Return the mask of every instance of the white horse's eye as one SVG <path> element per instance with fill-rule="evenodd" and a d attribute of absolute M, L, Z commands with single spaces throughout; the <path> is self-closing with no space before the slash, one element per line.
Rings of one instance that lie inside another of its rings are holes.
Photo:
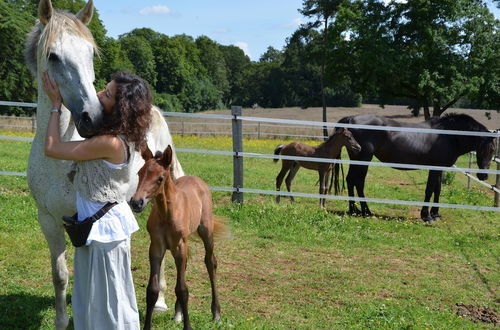
<path fill-rule="evenodd" d="M 49 61 L 53 61 L 55 62 L 60 61 L 60 58 L 54 53 L 50 53 L 49 56 Z"/>

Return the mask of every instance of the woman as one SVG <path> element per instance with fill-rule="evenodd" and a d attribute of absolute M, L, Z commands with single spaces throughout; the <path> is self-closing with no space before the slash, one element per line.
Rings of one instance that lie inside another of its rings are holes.
<path fill-rule="evenodd" d="M 138 224 L 126 200 L 126 193 L 136 173 L 131 173 L 132 165 L 136 156 L 140 157 L 139 150 L 141 145 L 145 143 L 146 133 L 149 127 L 151 112 L 151 94 L 146 84 L 141 78 L 126 72 L 118 72 L 102 91 L 98 92 L 98 97 L 103 107 L 104 117 L 104 127 L 99 135 L 82 141 L 61 142 L 59 130 L 59 116 L 63 101 L 56 83 L 45 72 L 43 78 L 44 88 L 53 105 L 48 126 L 45 147 L 45 154 L 53 158 L 76 161 L 76 173 L 73 180 L 76 192 L 76 202 L 79 222 L 93 215 L 108 202 L 118 203 L 93 225 L 85 246 L 75 249 L 74 268 L 74 284 L 72 298 L 72 308 L 75 329 L 139 329 L 139 317 L 131 273 L 130 238 L 132 233 L 138 230 Z"/>

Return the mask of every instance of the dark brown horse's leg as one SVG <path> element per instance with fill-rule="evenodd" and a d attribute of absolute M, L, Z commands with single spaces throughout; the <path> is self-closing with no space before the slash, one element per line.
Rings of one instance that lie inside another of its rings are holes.
<path fill-rule="evenodd" d="M 437 176 L 436 183 L 434 191 L 434 203 L 439 203 L 440 193 L 441 193 L 442 181 L 443 172 L 439 171 Z M 434 220 L 439 220 L 440 217 L 439 212 L 439 207 L 435 206 L 433 206 L 430 211 L 430 215 L 433 219 Z"/>
<path fill-rule="evenodd" d="M 279 192 L 284 178 L 286 174 L 290 169 L 291 165 L 290 161 L 282 160 L 282 167 L 279 173 L 276 178 L 276 190 Z M 276 202 L 279 203 L 280 203 L 280 197 L 279 193 L 276 197 Z"/>
<path fill-rule="evenodd" d="M 350 166 L 348 175 L 346 179 L 348 184 L 349 194 L 353 196 L 354 194 L 354 189 L 350 188 L 349 190 L 349 186 L 352 185 L 356 188 L 358 197 L 363 198 L 365 197 L 364 192 L 364 186 L 367 173 L 368 169 L 368 166 L 353 165 Z M 360 202 L 361 208 L 361 216 L 371 216 L 372 214 L 368 207 L 365 201 Z M 351 210 L 351 205 L 354 205 L 354 212 L 360 212 L 356 208 L 354 202 L 351 204 L 350 202 L 350 212 Z M 367 160 L 368 162 L 371 158 Z"/>
<path fill-rule="evenodd" d="M 429 202 L 432 195 L 436 190 L 436 186 L 437 184 L 441 185 L 440 181 L 438 182 L 439 181 L 441 177 L 440 173 L 443 173 L 440 171 L 429 171 L 428 176 L 425 193 L 424 202 Z M 423 206 L 421 210 L 421 218 L 425 221 L 429 223 L 430 223 L 435 220 L 433 218 L 429 212 L 429 207 L 427 206 Z M 440 188 L 439 186 L 439 190 L 440 192 Z"/>
<path fill-rule="evenodd" d="M 214 249 L 213 232 L 208 234 L 208 231 L 199 229 L 198 232 L 203 241 L 205 250 L 205 263 L 210 280 L 212 297 L 211 308 L 212 313 L 213 321 L 220 321 L 220 304 L 219 304 L 216 286 L 216 278 L 217 262 L 216 258 L 214 254 Z"/>
<path fill-rule="evenodd" d="M 288 192 L 291 192 L 291 184 L 295 176 L 300 168 L 300 166 L 298 163 L 294 162 L 293 161 L 290 171 L 285 180 L 285 182 L 287 189 Z M 294 198 L 295 197 L 291 196 L 290 197 L 291 202 L 294 202 Z"/>
<path fill-rule="evenodd" d="M 188 288 L 185 281 L 185 275 L 187 263 L 187 239 L 181 238 L 175 248 L 171 251 L 175 261 L 177 272 L 177 277 L 175 291 L 177 299 L 175 309 L 176 307 L 176 314 L 174 319 L 179 322 L 178 318 L 179 308 L 182 313 L 182 318 L 184 323 L 183 330 L 192 329 L 190 324 L 188 312 L 188 301 L 189 295 Z"/>
<path fill-rule="evenodd" d="M 152 317 L 153 311 L 160 292 L 159 280 L 161 267 L 161 263 L 163 259 L 166 250 L 166 246 L 163 242 L 155 241 L 154 236 L 151 236 L 152 241 L 150 245 L 149 252 L 150 271 L 150 275 L 149 282 L 147 288 L 146 300 L 147 304 L 145 320 L 144 329 L 151 329 Z"/>

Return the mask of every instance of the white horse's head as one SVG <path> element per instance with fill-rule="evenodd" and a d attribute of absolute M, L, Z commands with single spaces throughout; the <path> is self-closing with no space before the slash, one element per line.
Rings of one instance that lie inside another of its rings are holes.
<path fill-rule="evenodd" d="M 93 1 L 89 0 L 85 7 L 77 15 L 54 11 L 50 0 L 40 0 L 38 11 L 39 21 L 29 35 L 26 45 L 26 61 L 32 72 L 38 79 L 38 83 L 41 83 L 41 76 L 44 71 L 48 71 L 52 79 L 56 81 L 59 85 L 64 104 L 71 113 L 79 134 L 83 137 L 89 137 L 95 135 L 102 124 L 102 107 L 97 97 L 95 88 L 93 84 L 95 79 L 93 59 L 97 49 L 91 33 L 86 25 L 90 22 L 93 12 Z"/>

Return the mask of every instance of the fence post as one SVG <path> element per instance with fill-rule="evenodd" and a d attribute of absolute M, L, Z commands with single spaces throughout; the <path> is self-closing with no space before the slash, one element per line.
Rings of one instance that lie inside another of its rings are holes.
<path fill-rule="evenodd" d="M 36 118 L 37 117 L 33 116 L 31 118 L 31 123 L 32 133 L 35 133 L 36 129 Z"/>
<path fill-rule="evenodd" d="M 242 121 L 237 117 L 241 115 L 241 106 L 231 106 L 231 113 L 233 117 L 232 122 L 232 129 L 233 151 L 237 154 L 233 156 L 233 186 L 236 190 L 232 195 L 232 202 L 243 203 L 243 193 L 238 190 L 243 187 L 243 157 L 238 154 L 243 152 L 242 137 Z"/>
<path fill-rule="evenodd" d="M 500 205 L 500 193 L 499 193 L 495 191 L 494 204 L 495 207 L 499 207 Z M 499 159 L 500 159 L 500 136 L 497 140 L 496 147 L 497 147 L 496 152 L 496 158 Z M 495 185 L 497 189 L 500 189 L 500 174 L 496 174 L 496 183 Z M 500 170 L 500 162 L 497 161 L 497 170 Z"/>

